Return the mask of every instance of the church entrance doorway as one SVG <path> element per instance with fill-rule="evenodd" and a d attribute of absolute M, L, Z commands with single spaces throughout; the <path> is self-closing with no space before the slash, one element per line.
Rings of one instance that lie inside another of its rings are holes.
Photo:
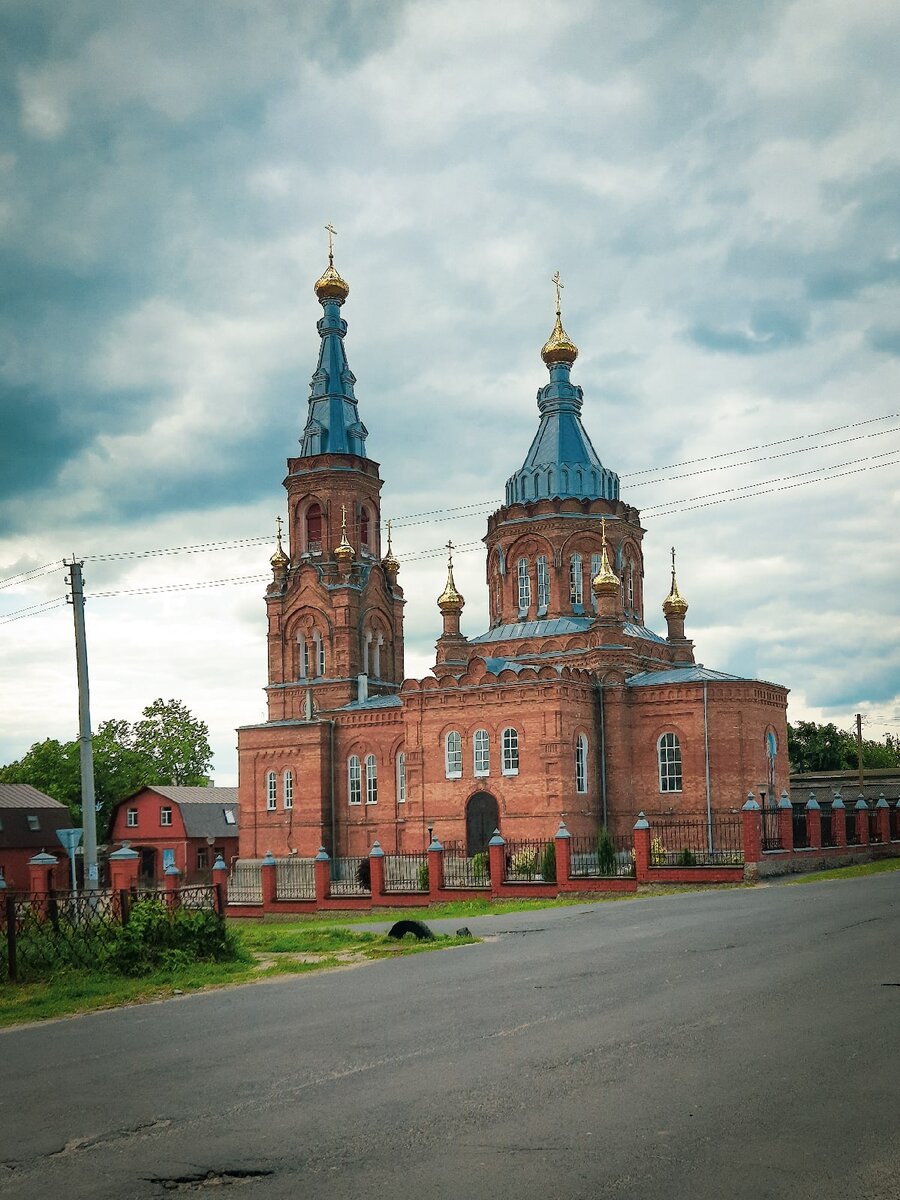
<path fill-rule="evenodd" d="M 488 844 L 494 832 L 499 826 L 499 810 L 496 798 L 488 792 L 477 792 L 470 797 L 466 806 L 466 836 L 467 856 L 472 857 L 487 850 Z"/>

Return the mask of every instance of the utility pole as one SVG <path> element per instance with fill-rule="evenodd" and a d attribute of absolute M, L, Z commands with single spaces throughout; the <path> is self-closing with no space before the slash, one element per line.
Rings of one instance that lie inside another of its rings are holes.
<path fill-rule="evenodd" d="M 89 892 L 97 889 L 99 885 L 97 854 L 96 816 L 93 759 L 89 696 L 88 667 L 84 610 L 84 599 L 82 571 L 83 563 L 76 561 L 74 555 L 72 561 L 65 564 L 70 571 L 71 600 L 74 618 L 79 706 L 79 744 L 82 810 L 82 822 L 84 837 L 85 890 Z"/>
<path fill-rule="evenodd" d="M 856 713 L 856 733 L 858 764 L 858 781 L 860 792 L 863 793 L 864 789 L 863 755 L 862 736 L 862 714 Z"/>

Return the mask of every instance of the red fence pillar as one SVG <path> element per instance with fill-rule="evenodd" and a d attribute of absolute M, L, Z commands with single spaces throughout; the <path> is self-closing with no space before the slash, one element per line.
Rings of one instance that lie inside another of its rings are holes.
<path fill-rule="evenodd" d="M 845 806 L 839 792 L 835 792 L 832 804 L 832 833 L 833 841 L 836 847 L 844 848 L 847 844 L 845 817 Z"/>
<path fill-rule="evenodd" d="M 315 897 L 317 905 L 330 898 L 330 886 L 331 880 L 330 859 L 324 847 L 320 847 L 314 861 Z"/>
<path fill-rule="evenodd" d="M 270 911 L 274 906 L 277 899 L 277 886 L 276 861 L 271 851 L 268 851 L 262 861 L 260 870 L 263 911 Z"/>
<path fill-rule="evenodd" d="M 882 793 L 875 806 L 877 826 L 879 837 L 882 843 L 886 844 L 890 842 L 890 831 L 889 804 Z"/>
<path fill-rule="evenodd" d="M 42 851 L 30 859 L 28 864 L 29 872 L 29 893 L 49 893 L 53 888 L 53 873 L 58 861 L 56 857 L 48 853 Z"/>
<path fill-rule="evenodd" d="M 110 871 L 110 886 L 113 892 L 117 893 L 123 890 L 127 891 L 136 886 L 138 881 L 140 856 L 138 852 L 130 848 L 126 843 L 121 848 L 110 854 L 108 859 Z"/>
<path fill-rule="evenodd" d="M 369 854 L 370 878 L 370 891 L 373 902 L 378 898 L 383 898 L 385 894 L 385 857 L 383 849 L 377 839 L 371 847 Z"/>
<path fill-rule="evenodd" d="M 792 852 L 794 848 L 793 821 L 793 808 L 790 800 L 786 792 L 782 792 L 778 805 L 779 829 L 783 852 Z"/>
<path fill-rule="evenodd" d="M 820 806 L 813 795 L 806 803 L 806 813 L 808 842 L 809 848 L 820 849 L 822 845 L 822 831 Z"/>
<path fill-rule="evenodd" d="M 861 794 L 855 806 L 855 812 L 857 839 L 860 845 L 868 845 L 870 841 L 869 834 L 869 808 L 864 798 Z"/>
<path fill-rule="evenodd" d="M 505 853 L 506 841 L 497 829 L 488 844 L 490 880 L 492 897 L 499 896 L 501 887 L 505 881 Z"/>
<path fill-rule="evenodd" d="M 745 863 L 758 863 L 762 857 L 762 819 L 759 804 L 749 792 L 747 800 L 742 807 L 742 818 L 743 822 L 742 837 Z"/>
<path fill-rule="evenodd" d="M 561 821 L 559 828 L 556 834 L 554 843 L 555 847 L 556 879 L 557 887 L 561 890 L 565 890 L 570 878 L 571 850 L 571 836 L 564 822 Z"/>
<path fill-rule="evenodd" d="M 174 864 L 170 864 L 165 870 L 164 877 L 164 883 L 166 903 L 171 910 L 178 906 L 179 899 L 178 889 L 181 877 L 181 872 Z"/>
<path fill-rule="evenodd" d="M 440 897 L 440 893 L 443 886 L 443 846 L 435 836 L 432 840 L 427 849 L 429 896 L 431 902 L 437 901 Z"/>
<path fill-rule="evenodd" d="M 224 915 L 228 900 L 228 868 L 220 853 L 214 862 L 211 873 L 211 879 L 216 892 L 220 915 Z"/>
<path fill-rule="evenodd" d="M 651 839 L 650 834 L 650 825 L 642 811 L 633 828 L 634 836 L 635 864 L 635 875 L 637 883 L 645 883 L 649 881 L 650 854 Z"/>

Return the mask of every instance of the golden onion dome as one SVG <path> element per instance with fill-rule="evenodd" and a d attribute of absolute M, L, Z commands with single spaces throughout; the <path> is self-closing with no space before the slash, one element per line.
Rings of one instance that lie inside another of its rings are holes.
<path fill-rule="evenodd" d="M 289 564 L 289 559 L 283 548 L 282 542 L 281 529 L 282 522 L 280 517 L 276 518 L 277 530 L 277 544 L 275 552 L 270 559 L 270 563 L 273 569 L 276 573 L 285 569 Z"/>
<path fill-rule="evenodd" d="M 611 567 L 608 557 L 606 544 L 604 539 L 600 568 L 591 581 L 592 592 L 597 596 L 618 594 L 620 585 L 620 580 Z"/>
<path fill-rule="evenodd" d="M 574 363 L 578 355 L 578 349 L 568 336 L 562 326 L 560 313 L 558 311 L 554 327 L 549 338 L 542 348 L 541 355 L 544 362 L 549 366 L 557 362 Z"/>
<path fill-rule="evenodd" d="M 437 603 L 441 613 L 461 612 L 465 603 L 464 596 L 457 590 L 453 574 L 452 551 L 452 541 L 448 545 L 448 575 L 444 590 L 438 598 Z"/>
<path fill-rule="evenodd" d="M 334 267 L 333 263 L 330 259 L 328 266 L 323 274 L 315 283 L 314 290 L 320 302 L 330 299 L 338 299 L 342 301 L 346 299 L 349 293 L 349 286 Z"/>
<path fill-rule="evenodd" d="M 388 541 L 386 554 L 381 561 L 382 567 L 387 571 L 396 574 L 399 570 L 400 564 L 392 552 L 391 537 L 391 521 L 388 519 L 387 526 Z"/>
<path fill-rule="evenodd" d="M 683 617 L 686 613 L 689 606 L 687 601 L 680 595 L 674 573 L 673 571 L 670 593 L 664 601 L 662 606 L 665 617 Z"/>
<path fill-rule="evenodd" d="M 353 559 L 355 552 L 347 537 L 346 522 L 346 506 L 342 504 L 342 520 L 341 539 L 338 545 L 334 550 L 334 555 L 339 564 L 344 565 L 348 564 Z"/>

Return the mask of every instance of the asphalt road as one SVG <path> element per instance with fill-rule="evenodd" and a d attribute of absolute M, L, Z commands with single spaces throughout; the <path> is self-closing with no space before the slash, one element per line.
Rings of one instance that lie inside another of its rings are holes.
<path fill-rule="evenodd" d="M 0 1033 L 0 1194 L 22 1199 L 54 1197 L 124 1200 L 190 1193 L 277 1197 L 389 1197 L 393 1200 L 618 1197 L 652 1200 L 760 1198 L 886 1200 L 900 1199 L 900 872 L 853 881 L 688 894 L 468 921 L 491 939 L 480 945 L 71 1019 Z"/>

